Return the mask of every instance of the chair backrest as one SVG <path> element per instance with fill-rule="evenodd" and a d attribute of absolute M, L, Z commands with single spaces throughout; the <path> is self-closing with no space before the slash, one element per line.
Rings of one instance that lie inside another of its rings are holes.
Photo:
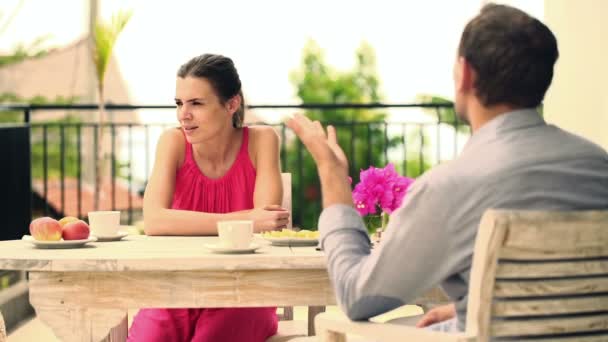
<path fill-rule="evenodd" d="M 292 209 L 292 200 L 291 173 L 282 173 L 281 176 L 282 180 L 283 194 L 282 207 L 286 209 L 290 212 L 290 218 L 286 228 L 292 229 L 292 218 L 291 216 L 293 212 Z"/>
<path fill-rule="evenodd" d="M 608 211 L 573 211 L 569 212 L 488 210 L 481 220 L 476 242 L 470 282 L 466 333 L 477 335 L 479 341 L 507 339 L 541 338 L 545 341 L 568 336 L 567 341 L 608 341 Z"/>

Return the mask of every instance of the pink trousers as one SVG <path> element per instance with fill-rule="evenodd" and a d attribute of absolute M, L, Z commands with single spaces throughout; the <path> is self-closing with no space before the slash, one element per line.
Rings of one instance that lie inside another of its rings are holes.
<path fill-rule="evenodd" d="M 128 341 L 147 342 L 226 342 L 263 342 L 269 337 L 277 333 L 277 323 L 276 308 L 223 308 L 219 309 L 143 309 L 135 316 L 128 335 Z"/>

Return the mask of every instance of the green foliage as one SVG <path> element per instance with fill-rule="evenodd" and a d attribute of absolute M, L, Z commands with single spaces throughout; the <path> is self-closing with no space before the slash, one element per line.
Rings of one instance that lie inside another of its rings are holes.
<path fill-rule="evenodd" d="M 36 58 L 44 56 L 48 53 L 48 50 L 41 47 L 48 38 L 48 36 L 37 38 L 34 42 L 28 45 L 20 44 L 17 45 L 12 52 L 7 55 L 0 55 L 0 68 L 4 67 L 11 64 L 15 64 L 23 61 L 30 58 Z"/>
<path fill-rule="evenodd" d="M 443 97 L 437 95 L 427 94 L 417 94 L 417 99 L 420 103 L 431 104 L 449 104 L 453 107 L 435 108 L 425 108 L 424 110 L 426 113 L 439 120 L 439 122 L 451 125 L 458 125 L 458 132 L 463 133 L 468 133 L 469 129 L 467 125 L 459 119 L 457 115 L 453 106 L 453 101 Z"/>
<path fill-rule="evenodd" d="M 53 124 L 53 127 L 47 128 L 47 174 L 50 178 L 59 177 L 60 173 L 61 139 L 61 132 L 57 124 L 66 124 L 71 126 L 64 129 L 64 138 L 65 154 L 64 171 L 66 176 L 77 176 L 77 152 L 76 145 L 77 133 L 75 125 L 81 121 L 77 117 L 69 116 L 67 118 L 45 122 L 44 124 Z M 32 178 L 42 178 L 44 174 L 43 169 L 44 148 L 43 135 L 43 129 L 40 124 L 33 124 L 31 131 L 31 139 L 32 143 L 31 150 Z M 33 105 L 56 104 L 68 105 L 77 101 L 79 97 L 66 97 L 58 96 L 52 100 L 40 95 L 29 98 L 21 97 L 13 93 L 4 93 L 0 95 L 0 104 L 5 103 L 9 104 L 21 103 L 25 103 Z M 0 123 L 7 123 L 22 122 L 23 118 L 23 112 L 15 111 L 8 111 L 4 112 L 0 112 Z"/>
<path fill-rule="evenodd" d="M 363 43 L 356 52 L 356 58 L 357 62 L 353 70 L 347 71 L 337 71 L 326 64 L 322 50 L 314 41 L 309 40 L 303 50 L 302 63 L 299 70 L 293 71 L 290 78 L 296 88 L 298 97 L 305 103 L 365 103 L 378 102 L 382 99 L 378 89 L 379 82 L 376 72 L 376 64 L 374 52 L 369 44 Z M 372 121 L 384 119 L 384 114 L 374 113 L 368 110 L 343 109 L 336 111 L 323 111 L 318 115 L 323 118 L 338 119 L 350 119 L 355 117 L 360 120 Z"/>
<path fill-rule="evenodd" d="M 31 105 L 43 105 L 50 104 L 65 105 L 72 104 L 80 98 L 76 96 L 67 97 L 61 96 L 57 96 L 53 99 L 49 99 L 41 95 L 37 95 L 29 98 L 23 97 L 11 92 L 0 93 L 0 103 L 18 103 L 22 104 L 25 103 Z"/>
<path fill-rule="evenodd" d="M 379 88 L 380 82 L 377 75 L 375 55 L 372 46 L 363 42 L 356 52 L 356 64 L 352 70 L 343 71 L 335 70 L 326 63 L 321 48 L 313 41 L 308 41 L 303 50 L 301 66 L 291 73 L 291 82 L 295 86 L 297 95 L 303 103 L 379 103 L 382 98 Z M 385 135 L 385 123 L 386 113 L 378 110 L 364 109 L 329 109 L 307 111 L 306 115 L 313 120 L 335 124 L 338 132 L 338 140 L 350 160 L 350 175 L 353 179 L 353 184 L 358 183 L 360 169 L 365 169 L 372 165 L 382 167 L 388 162 L 385 158 L 384 150 L 399 145 L 401 137 L 392 138 Z M 301 224 L 304 228 L 316 228 L 321 204 L 318 176 L 314 162 L 298 140 L 288 142 L 286 157 L 287 168 L 292 174 L 292 180 L 295 191 L 302 191 L 293 195 L 293 207 L 296 214 L 302 209 Z M 403 172 L 402 166 L 398 165 L 398 169 Z M 412 167 L 416 164 L 412 160 Z"/>
<path fill-rule="evenodd" d="M 100 147 L 98 151 L 95 151 L 96 155 L 95 160 L 95 174 L 94 207 L 97 211 L 100 202 L 102 173 L 107 156 L 104 150 L 105 142 L 104 144 L 105 136 L 104 131 L 105 111 L 104 84 L 106 69 L 111 57 L 112 51 L 118 37 L 132 16 L 132 11 L 120 11 L 113 15 L 111 21 L 108 23 L 98 21 L 95 26 L 94 34 L 93 38 L 94 42 L 93 47 L 93 58 L 96 69 L 96 75 L 98 82 L 97 86 L 99 101 L 99 105 L 98 135 L 100 138 Z"/>
<path fill-rule="evenodd" d="M 12 271 L 0 270 L 0 290 L 6 289 L 17 282 L 19 279 L 19 273 L 15 271 Z"/>
<path fill-rule="evenodd" d="M 97 22 L 95 26 L 94 32 L 93 57 L 96 68 L 96 74 L 99 84 L 99 88 L 103 90 L 104 77 L 114 46 L 118 37 L 132 16 L 132 11 L 120 11 L 113 15 L 109 23 L 101 22 Z"/>
<path fill-rule="evenodd" d="M 31 130 L 31 138 L 32 144 L 31 149 L 32 179 L 44 178 L 44 130 L 43 126 L 47 126 L 46 131 L 47 176 L 50 179 L 61 177 L 61 143 L 63 139 L 64 156 L 64 177 L 77 177 L 78 173 L 78 155 L 77 140 L 78 134 L 77 127 L 81 120 L 74 116 L 69 116 L 63 119 L 49 121 L 42 124 L 33 124 Z"/>
<path fill-rule="evenodd" d="M 31 43 L 27 45 L 21 43 L 14 47 L 12 52 L 6 55 L 0 55 L 0 68 L 11 64 L 15 64 L 30 58 L 35 58 L 43 56 L 47 54 L 47 49 L 42 48 L 43 44 L 48 40 L 49 36 L 39 37 Z M 0 11 L 0 37 L 10 25 L 12 21 L 18 14 L 24 2 L 25 1 L 21 0 L 9 15 L 6 15 Z"/>
<path fill-rule="evenodd" d="M 29 98 L 23 97 L 11 92 L 4 93 L 0 93 L 0 104 L 25 104 L 34 105 L 57 104 L 66 105 L 74 103 L 80 98 L 76 96 L 69 97 L 57 96 L 54 99 L 49 99 L 41 95 L 37 95 Z M 0 123 L 6 123 L 23 122 L 24 113 L 21 111 L 0 111 Z"/>

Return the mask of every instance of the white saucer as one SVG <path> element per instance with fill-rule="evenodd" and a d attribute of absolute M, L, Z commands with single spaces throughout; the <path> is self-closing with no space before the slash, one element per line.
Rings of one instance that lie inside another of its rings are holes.
<path fill-rule="evenodd" d="M 89 236 L 89 239 L 75 240 L 45 241 L 35 240 L 32 236 L 28 235 L 23 235 L 22 240 L 32 244 L 38 248 L 47 249 L 57 249 L 78 248 L 83 247 L 86 243 L 97 241 L 97 238 L 93 236 Z"/>
<path fill-rule="evenodd" d="M 257 249 L 261 248 L 261 246 L 255 243 L 251 243 L 249 247 L 243 248 L 233 248 L 225 247 L 221 245 L 217 244 L 204 244 L 204 247 L 210 250 L 215 253 L 237 254 L 254 253 Z"/>
<path fill-rule="evenodd" d="M 129 233 L 125 231 L 118 231 L 116 235 L 112 235 L 106 236 L 95 235 L 95 238 L 96 236 L 98 242 L 103 242 L 118 241 L 129 235 Z"/>

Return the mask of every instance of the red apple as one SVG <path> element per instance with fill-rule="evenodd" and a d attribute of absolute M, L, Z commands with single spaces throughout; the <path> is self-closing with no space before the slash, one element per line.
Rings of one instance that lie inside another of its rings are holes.
<path fill-rule="evenodd" d="M 68 223 L 63 226 L 62 234 L 63 240 L 77 240 L 88 239 L 90 231 L 89 227 L 87 223 L 81 220 L 76 220 L 78 221 L 73 221 Z"/>
<path fill-rule="evenodd" d="M 71 222 L 74 222 L 79 220 L 78 218 L 70 216 L 66 216 L 68 217 L 63 217 L 63 218 L 59 220 L 59 222 L 62 227 Z"/>
<path fill-rule="evenodd" d="M 34 239 L 44 241 L 59 241 L 62 236 L 62 228 L 60 223 L 56 220 L 49 217 L 41 217 L 43 218 L 38 218 L 32 221 L 29 228 L 31 234 Z"/>

